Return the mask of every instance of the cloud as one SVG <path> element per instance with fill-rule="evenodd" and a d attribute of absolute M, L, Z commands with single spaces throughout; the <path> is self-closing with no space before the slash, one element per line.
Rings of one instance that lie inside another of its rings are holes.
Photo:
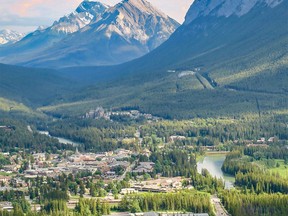
<path fill-rule="evenodd" d="M 20 16 L 7 13 L 2 13 L 0 17 L 0 24 L 3 25 L 18 25 L 31 26 L 38 25 L 42 23 L 47 24 L 51 23 L 51 19 L 44 17 L 20 17 Z"/>
<path fill-rule="evenodd" d="M 191 5 L 194 0 L 154 0 L 155 1 L 150 1 L 151 3 L 167 14 L 171 17 L 175 19 L 179 22 L 182 23 L 184 20 L 186 14 Z"/>
<path fill-rule="evenodd" d="M 81 0 L 24 0 L 26 1 L 20 0 L 1 0 L 1 9 L 6 11 L 10 13 L 11 14 L 16 14 L 21 17 L 31 17 L 50 14 L 50 16 L 61 15 L 71 12 L 74 9 L 80 4 Z"/>
<path fill-rule="evenodd" d="M 53 21 L 57 20 L 64 15 L 69 13 L 73 11 L 79 4 L 82 0 L 20 0 L 1 0 L 0 15 L 0 29 L 13 27 L 13 29 L 26 29 L 30 31 L 36 28 L 41 25 L 52 25 Z M 30 26 L 30 28 L 22 28 L 26 26 Z"/>
<path fill-rule="evenodd" d="M 32 10 L 33 9 L 40 4 L 42 4 L 46 2 L 42 0 L 31 0 L 29 1 L 25 1 L 20 4 L 17 2 L 18 3 L 14 3 L 13 8 L 19 15 L 24 16 L 30 15 L 30 14 Z"/>

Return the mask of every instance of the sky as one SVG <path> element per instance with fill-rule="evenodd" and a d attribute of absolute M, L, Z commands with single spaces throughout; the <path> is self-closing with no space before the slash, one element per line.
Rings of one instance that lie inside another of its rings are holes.
<path fill-rule="evenodd" d="M 25 33 L 35 30 L 39 26 L 48 26 L 52 24 L 56 20 L 57 20 L 64 15 L 68 14 L 75 10 L 82 0 L 1 0 L 0 9 L 0 29 L 10 29 Z M 148 0 L 156 7 L 171 17 L 182 23 L 184 20 L 185 15 L 193 1 L 194 0 Z M 114 5 L 122 0 L 97 0 L 103 3 L 110 5 Z"/>

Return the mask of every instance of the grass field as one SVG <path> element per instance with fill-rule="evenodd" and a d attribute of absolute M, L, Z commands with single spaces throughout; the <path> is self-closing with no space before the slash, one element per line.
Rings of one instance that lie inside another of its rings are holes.
<path fill-rule="evenodd" d="M 284 160 L 275 160 L 276 164 L 279 163 L 280 165 L 279 167 L 271 168 L 268 170 L 272 173 L 279 173 L 279 175 L 283 177 L 288 179 L 288 165 L 286 165 L 284 164 Z"/>
<path fill-rule="evenodd" d="M 7 111 L 13 110 L 13 111 L 15 110 L 25 112 L 30 112 L 30 109 L 24 105 L 20 103 L 18 103 L 14 101 L 8 100 L 4 98 L 1 98 L 0 96 L 0 110 Z"/>
<path fill-rule="evenodd" d="M 14 176 L 15 174 L 14 173 L 0 172 L 0 176 Z"/>

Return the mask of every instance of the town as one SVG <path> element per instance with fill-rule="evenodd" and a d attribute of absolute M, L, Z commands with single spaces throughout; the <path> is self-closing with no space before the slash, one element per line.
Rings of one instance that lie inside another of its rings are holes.
<path fill-rule="evenodd" d="M 288 147 L 286 130 L 280 122 L 278 127 L 269 124 L 269 120 L 261 124 L 266 126 L 265 132 L 254 132 L 255 121 L 228 119 L 200 119 L 176 121 L 166 120 L 132 110 L 111 112 L 99 107 L 82 115 L 67 119 L 51 119 L 48 123 L 26 122 L 14 120 L 2 120 L 0 126 L 0 211 L 11 212 L 20 211 L 24 214 L 32 211 L 46 215 L 53 214 L 56 210 L 64 215 L 85 215 L 83 208 L 91 215 L 140 216 L 160 215 L 199 216 L 227 215 L 234 209 L 227 204 L 235 199 L 227 200 L 229 196 L 238 196 L 238 191 L 246 190 L 249 197 L 267 192 L 268 187 L 272 197 L 276 193 L 286 193 L 286 188 L 285 180 L 288 176 Z M 251 178 L 262 178 L 263 184 L 251 185 L 242 183 Z M 274 183 L 267 186 L 265 178 Z M 238 129 L 229 130 L 227 126 Z"/>

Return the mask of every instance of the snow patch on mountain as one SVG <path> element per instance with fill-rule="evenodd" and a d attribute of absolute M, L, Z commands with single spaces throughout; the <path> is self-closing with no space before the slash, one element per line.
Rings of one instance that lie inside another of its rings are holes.
<path fill-rule="evenodd" d="M 203 16 L 229 17 L 233 15 L 240 17 L 246 14 L 258 4 L 262 4 L 272 8 L 275 7 L 283 2 L 285 0 L 195 0 L 195 1 L 190 8 L 185 18 L 185 20 L 184 24 L 188 24 L 195 20 L 197 18 Z"/>
<path fill-rule="evenodd" d="M 137 58 L 146 54 L 157 47 L 169 38 L 172 33 L 179 27 L 179 23 L 154 7 L 147 0 L 124 0 L 112 7 L 108 7 L 97 2 L 87 1 L 82 2 L 74 12 L 68 15 L 63 17 L 58 21 L 54 23 L 51 27 L 33 32 L 17 44 L 17 56 L 13 50 L 8 50 L 13 56 L 13 61 L 23 65 L 36 66 L 51 66 L 51 67 L 83 65 L 106 65 L 119 64 Z M 6 55 L 5 62 L 8 63 L 12 59 Z M 20 54 L 22 50 L 25 55 Z"/>
<path fill-rule="evenodd" d="M 68 34 L 74 33 L 75 32 L 90 24 L 92 21 L 94 22 L 99 20 L 101 16 L 108 7 L 108 6 L 98 2 L 88 1 L 83 1 L 74 12 L 59 19 L 59 21 L 55 21 L 53 25 L 50 29 L 54 32 Z"/>
<path fill-rule="evenodd" d="M 8 44 L 17 42 L 18 41 L 22 39 L 25 35 L 25 34 L 17 32 L 12 30 L 6 29 L 0 31 L 0 45 Z"/>
<path fill-rule="evenodd" d="M 108 9 L 99 22 L 94 25 L 98 25 L 97 31 L 105 31 L 105 35 L 109 38 L 115 33 L 123 37 L 128 41 L 134 40 L 138 41 L 142 44 L 146 44 L 149 43 L 149 40 L 153 40 L 149 49 L 150 50 L 154 49 L 170 37 L 170 36 L 176 29 L 179 25 L 176 21 L 169 17 L 165 14 L 151 5 L 152 4 L 145 0 L 125 0 L 120 3 Z"/>

